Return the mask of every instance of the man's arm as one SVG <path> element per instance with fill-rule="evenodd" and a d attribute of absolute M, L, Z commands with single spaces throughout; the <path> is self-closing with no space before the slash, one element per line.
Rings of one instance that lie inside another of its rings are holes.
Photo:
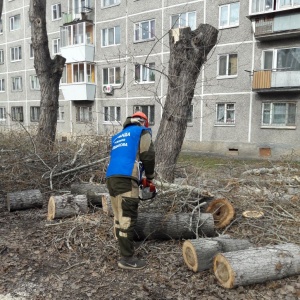
<path fill-rule="evenodd" d="M 152 180 L 154 177 L 155 160 L 155 156 L 154 143 L 153 145 L 151 134 L 147 131 L 146 130 L 142 132 L 142 133 L 140 141 L 140 160 L 143 164 L 145 170 L 145 174 L 147 178 L 147 179 Z"/>

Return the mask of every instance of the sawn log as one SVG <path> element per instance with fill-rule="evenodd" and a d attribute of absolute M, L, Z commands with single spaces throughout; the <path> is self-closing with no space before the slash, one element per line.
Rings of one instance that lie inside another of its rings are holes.
<path fill-rule="evenodd" d="M 7 202 L 7 207 L 8 211 L 12 211 L 28 209 L 33 208 L 42 208 L 43 204 L 43 198 L 41 193 L 40 190 L 34 189 L 32 190 L 27 190 L 9 193 L 7 195 L 6 204 Z"/>
<path fill-rule="evenodd" d="M 220 252 L 226 252 L 247 249 L 253 246 L 248 240 L 244 239 L 234 239 L 227 235 L 217 237 L 209 238 L 202 238 L 190 240 L 186 240 L 183 244 L 182 251 L 184 260 L 188 268 L 193 271 L 196 272 L 207 270 L 213 266 L 213 259 L 216 254 Z"/>
<path fill-rule="evenodd" d="M 300 246 L 292 243 L 287 243 L 278 245 L 261 247 L 231 252 L 217 254 L 214 259 L 213 264 L 213 268 L 216 278 L 223 287 L 228 288 L 258 283 L 262 283 L 267 281 L 281 279 L 286 277 L 300 274 Z"/>
<path fill-rule="evenodd" d="M 156 239 L 160 240 L 179 239 L 191 239 L 195 238 L 197 233 L 201 236 L 214 236 L 215 234 L 214 220 L 212 214 L 206 213 L 201 213 L 200 216 L 192 215 L 188 213 L 169 214 L 161 213 L 139 213 L 136 225 L 134 231 L 134 240 Z"/>

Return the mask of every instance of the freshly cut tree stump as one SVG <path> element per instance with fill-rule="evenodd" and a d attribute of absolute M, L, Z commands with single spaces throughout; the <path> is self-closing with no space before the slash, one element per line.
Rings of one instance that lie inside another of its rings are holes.
<path fill-rule="evenodd" d="M 214 222 L 212 214 L 203 213 L 198 216 L 192 215 L 188 213 L 171 214 L 157 213 L 139 213 L 136 226 L 135 227 L 135 233 L 134 238 L 135 240 L 156 239 L 160 240 L 179 239 L 192 239 L 196 237 L 196 233 L 202 236 L 215 236 L 215 231 Z"/>
<path fill-rule="evenodd" d="M 114 215 L 113 212 L 112 206 L 109 193 L 102 193 L 101 197 L 102 199 L 102 208 L 104 213 L 109 216 L 113 216 Z"/>
<path fill-rule="evenodd" d="M 6 202 L 8 211 L 12 211 L 28 209 L 33 208 L 42 208 L 43 204 L 43 198 L 41 193 L 40 190 L 34 189 L 32 190 L 27 190 L 10 193 L 7 194 L 7 200 Z"/>
<path fill-rule="evenodd" d="M 216 277 L 221 285 L 226 288 L 231 288 L 246 285 L 265 282 L 271 280 L 281 279 L 286 277 L 300 274 L 300 246 L 295 244 L 288 243 L 278 245 L 254 248 L 249 249 L 217 254 L 214 259 L 213 264 L 213 269 Z"/>
<path fill-rule="evenodd" d="M 226 252 L 247 249 L 253 246 L 248 240 L 244 239 L 233 239 L 227 235 L 211 238 L 203 238 L 190 240 L 186 240 L 183 244 L 183 249 L 182 247 L 184 261 L 189 269 L 195 272 L 203 271 L 208 269 L 213 266 L 213 259 L 216 254 L 220 252 Z"/>
<path fill-rule="evenodd" d="M 221 198 L 219 199 L 215 199 L 209 202 L 209 203 L 205 211 L 205 212 L 213 214 L 214 219 L 216 228 L 223 228 L 230 224 L 235 214 L 235 210 L 231 203 L 226 199 L 225 198 Z"/>
<path fill-rule="evenodd" d="M 102 205 L 102 194 L 108 192 L 106 185 L 102 184 L 88 183 L 77 183 L 71 185 L 71 194 L 74 195 L 87 195 L 88 205 L 101 207 Z"/>
<path fill-rule="evenodd" d="M 48 204 L 48 213 L 47 220 L 50 220 L 62 218 L 74 216 L 80 214 L 84 214 L 88 212 L 88 204 L 86 195 L 78 195 L 64 194 L 66 195 L 52 196 L 50 198 Z"/>

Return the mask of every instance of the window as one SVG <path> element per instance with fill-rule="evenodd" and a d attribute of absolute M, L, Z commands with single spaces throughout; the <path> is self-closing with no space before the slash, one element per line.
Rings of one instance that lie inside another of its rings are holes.
<path fill-rule="evenodd" d="M 155 37 L 155 20 L 148 20 L 150 21 L 146 21 L 138 23 L 137 22 L 134 26 L 135 30 L 134 40 L 135 42 L 148 40 L 150 39 L 154 39 Z"/>
<path fill-rule="evenodd" d="M 0 107 L 0 121 L 5 121 L 6 119 L 6 108 L 4 107 Z"/>
<path fill-rule="evenodd" d="M 93 42 L 93 25 L 86 22 L 80 22 L 82 23 L 78 23 L 66 26 L 62 26 L 60 30 L 61 45 L 59 46 L 63 47 L 80 44 L 92 44 Z"/>
<path fill-rule="evenodd" d="M 236 26 L 240 25 L 239 24 L 239 11 L 240 3 L 238 2 L 220 6 L 219 9 L 219 28 L 226 28 Z"/>
<path fill-rule="evenodd" d="M 171 20 L 171 28 L 176 28 L 187 27 L 189 26 L 192 30 L 196 29 L 196 12 L 186 12 L 188 13 L 184 13 L 172 15 Z"/>
<path fill-rule="evenodd" d="M 257 13 L 271 11 L 274 9 L 275 9 L 275 5 L 274 0 L 252 0 L 252 7 L 251 12 L 253 13 Z"/>
<path fill-rule="evenodd" d="M 102 7 L 106 7 L 116 5 L 120 3 L 120 0 L 102 0 Z"/>
<path fill-rule="evenodd" d="M 21 91 L 22 89 L 22 77 L 12 77 L 12 91 Z"/>
<path fill-rule="evenodd" d="M 92 107 L 90 106 L 77 106 L 76 109 L 76 121 L 79 122 L 91 122 L 92 120 Z"/>
<path fill-rule="evenodd" d="M 52 10 L 52 20 L 56 20 L 61 19 L 61 4 L 59 3 L 60 4 L 55 4 L 51 6 Z"/>
<path fill-rule="evenodd" d="M 139 83 L 155 82 L 155 73 L 154 71 L 155 67 L 155 63 L 148 63 L 150 64 L 141 65 L 139 64 L 135 65 L 135 81 Z"/>
<path fill-rule="evenodd" d="M 11 58 L 12 63 L 14 61 L 18 61 L 22 59 L 21 50 L 21 46 L 16 46 L 18 47 L 14 47 L 10 48 Z"/>
<path fill-rule="evenodd" d="M 235 104 L 233 103 L 218 103 L 217 106 L 216 113 L 217 111 L 216 120 L 216 124 L 234 124 L 235 122 Z"/>
<path fill-rule="evenodd" d="M 64 106 L 59 106 L 58 111 L 57 120 L 60 121 L 64 121 L 64 113 L 65 115 L 64 110 Z"/>
<path fill-rule="evenodd" d="M 20 107 L 11 107 L 11 117 L 13 121 L 17 121 L 22 122 L 24 121 L 23 116 L 23 108 L 22 106 Z"/>
<path fill-rule="evenodd" d="M 30 88 L 33 90 L 40 90 L 40 86 L 38 76 L 36 75 L 31 75 L 30 78 Z"/>
<path fill-rule="evenodd" d="M 0 64 L 3 64 L 4 62 L 4 50 L 2 49 L 0 49 Z"/>
<path fill-rule="evenodd" d="M 190 105 L 188 110 L 187 123 L 190 124 L 193 122 L 193 105 Z"/>
<path fill-rule="evenodd" d="M 61 81 L 62 84 L 67 83 L 85 82 L 94 83 L 95 81 L 95 65 L 90 63 L 82 62 L 84 63 L 78 63 L 68 64 L 64 67 L 62 76 Z"/>
<path fill-rule="evenodd" d="M 5 79 L 0 79 L 0 90 L 1 92 L 5 91 Z"/>
<path fill-rule="evenodd" d="M 107 85 L 109 84 L 113 85 L 116 84 L 120 84 L 121 82 L 120 67 L 114 67 L 112 68 L 104 68 L 103 71 L 103 85 Z"/>
<path fill-rule="evenodd" d="M 135 105 L 133 109 L 133 113 L 137 112 L 138 111 L 142 111 L 148 118 L 149 125 L 154 125 L 155 107 L 154 105 Z"/>
<path fill-rule="evenodd" d="M 37 122 L 39 121 L 40 113 L 40 107 L 38 106 L 31 106 L 30 109 L 30 121 L 33 122 Z"/>
<path fill-rule="evenodd" d="M 279 0 L 279 8 L 286 8 L 300 5 L 300 0 Z"/>
<path fill-rule="evenodd" d="M 231 76 L 236 76 L 237 74 L 237 54 L 225 54 L 223 55 L 219 55 L 218 66 L 218 76 L 226 77 Z"/>
<path fill-rule="evenodd" d="M 121 120 L 121 109 L 120 107 L 112 106 L 107 106 L 109 107 L 104 107 L 104 121 L 107 122 L 113 122 L 117 121 L 120 122 Z"/>
<path fill-rule="evenodd" d="M 273 102 L 275 103 L 268 102 L 270 103 L 263 103 L 262 106 L 262 125 L 265 126 L 269 125 L 278 126 L 295 126 L 296 114 L 296 105 L 295 103 Z"/>
<path fill-rule="evenodd" d="M 116 45 L 120 44 L 120 26 L 110 28 L 102 29 L 102 46 L 107 46 Z"/>
<path fill-rule="evenodd" d="M 279 49 L 269 50 L 263 51 L 263 69 L 265 70 L 272 69 L 288 71 L 300 71 L 300 48 L 289 48 L 285 49 Z"/>
<path fill-rule="evenodd" d="M 75 14 L 80 14 L 82 12 L 89 12 L 91 7 L 91 0 L 74 0 Z"/>
<path fill-rule="evenodd" d="M 18 15 L 16 15 L 9 18 L 10 27 L 10 31 L 11 31 L 15 30 L 20 29 L 20 14 Z"/>
<path fill-rule="evenodd" d="M 55 38 L 57 39 L 53 39 L 52 42 L 52 51 L 53 55 L 61 53 L 60 52 L 60 38 Z"/>
<path fill-rule="evenodd" d="M 2 19 L 0 19 L 0 34 L 3 34 L 3 26 Z"/>
<path fill-rule="evenodd" d="M 30 47 L 29 51 L 29 55 L 31 55 L 28 57 L 33 58 L 34 58 L 34 51 L 32 43 L 30 43 L 29 47 Z"/>

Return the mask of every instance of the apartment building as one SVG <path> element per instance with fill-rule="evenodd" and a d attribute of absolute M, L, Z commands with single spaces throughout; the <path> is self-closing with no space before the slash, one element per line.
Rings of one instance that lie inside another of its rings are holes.
<path fill-rule="evenodd" d="M 300 121 L 299 107 L 300 89 L 300 0 L 250 0 L 246 1 L 226 0 L 151 0 L 47 0 L 47 28 L 50 53 L 53 57 L 58 53 L 66 58 L 66 65 L 60 87 L 58 123 L 57 129 L 59 138 L 67 138 L 73 135 L 90 134 L 106 135 L 120 129 L 125 117 L 140 109 L 148 115 L 154 138 L 158 130 L 168 86 L 169 29 L 188 26 L 194 29 L 202 23 L 207 23 L 219 29 L 218 43 L 211 52 L 199 75 L 188 120 L 188 126 L 183 148 L 187 150 L 245 157 L 263 157 L 278 158 L 287 155 L 300 153 L 299 131 Z M 38 122 L 40 97 L 39 84 L 34 68 L 34 54 L 31 45 L 31 33 L 28 13 L 30 0 L 4 0 L 0 37 L 0 129 L 10 128 L 20 121 L 26 127 L 35 126 Z"/>

